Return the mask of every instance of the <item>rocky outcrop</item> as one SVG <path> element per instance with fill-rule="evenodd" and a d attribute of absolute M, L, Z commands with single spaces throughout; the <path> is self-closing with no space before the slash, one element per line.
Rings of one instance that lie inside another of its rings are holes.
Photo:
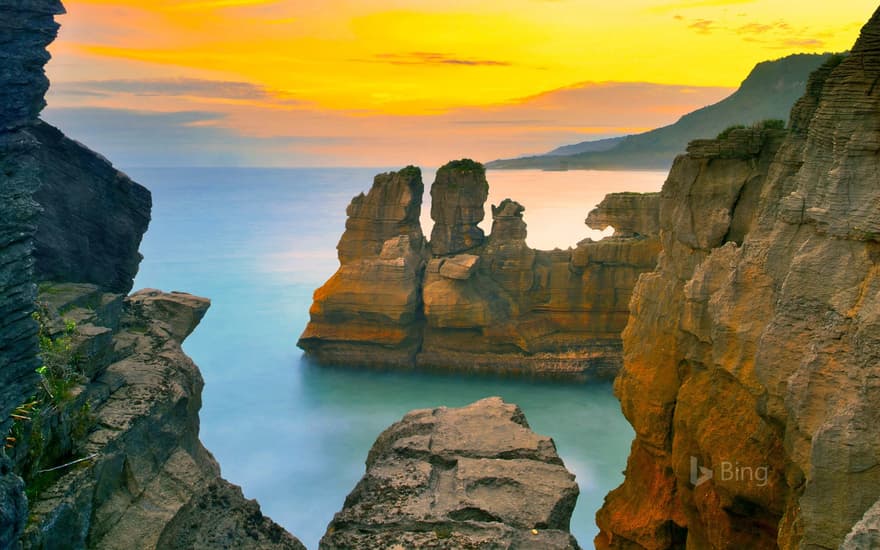
<path fill-rule="evenodd" d="M 613 377 L 619 368 L 621 351 L 620 334 L 626 322 L 631 291 L 640 273 L 653 269 L 659 249 L 656 224 L 659 196 L 630 194 L 610 197 L 591 215 L 590 224 L 620 226 L 614 237 L 597 242 L 585 240 L 573 250 L 535 251 L 527 245 L 523 206 L 509 198 L 493 208 L 492 234 L 486 238 L 476 224 L 481 220 L 488 189 L 482 165 L 465 159 L 442 167 L 432 188 L 432 215 L 436 223 L 428 247 L 413 226 L 417 219 L 421 193 L 402 193 L 400 176 L 380 175 L 369 194 L 353 200 L 348 227 L 383 227 L 383 231 L 359 231 L 358 242 L 369 242 L 369 255 L 358 257 L 340 254 L 341 268 L 315 295 L 310 322 L 298 344 L 319 362 L 335 364 L 408 367 L 498 372 L 584 379 Z M 380 214 L 380 205 L 396 205 L 400 196 L 411 202 L 396 217 Z M 347 229 L 338 248 L 350 250 L 351 229 Z M 367 210 L 360 203 L 373 205 Z"/>
<path fill-rule="evenodd" d="M 793 109 L 788 135 L 745 129 L 718 143 L 700 142 L 676 161 L 661 194 L 660 231 L 663 251 L 656 271 L 640 278 L 631 303 L 631 317 L 624 334 L 624 367 L 614 386 L 624 412 L 636 431 L 623 485 L 609 494 L 597 517 L 601 532 L 596 540 L 597 548 L 838 548 L 852 530 L 851 537 L 870 536 L 871 509 L 880 495 L 880 444 L 875 427 L 880 419 L 880 309 L 878 189 L 880 136 L 880 10 L 865 27 L 849 57 L 835 58 L 812 76 L 805 96 Z"/>
<path fill-rule="evenodd" d="M 459 409 L 414 410 L 380 435 L 367 457 L 365 475 L 345 501 L 344 507 L 334 518 L 320 544 L 321 549 L 428 548 L 449 549 L 520 548 L 575 549 L 578 544 L 569 533 L 569 521 L 579 492 L 573 476 L 566 470 L 552 440 L 531 431 L 521 410 L 496 398 L 489 398 Z"/>
<path fill-rule="evenodd" d="M 219 478 L 197 492 L 166 526 L 159 539 L 157 548 L 171 550 L 227 548 L 262 550 L 305 550 L 305 546 L 269 519 L 263 516 L 256 501 L 244 499 L 241 489 Z"/>
<path fill-rule="evenodd" d="M 27 131 L 45 105 L 44 96 L 49 84 L 42 68 L 50 57 L 45 47 L 55 38 L 58 28 L 54 20 L 54 14 L 63 13 L 63 8 L 58 0 L 0 0 L 0 9 L 5 14 L 0 19 L 0 42 L 4 69 L 0 73 L 0 185 L 0 389 L 0 430 L 5 434 L 10 425 L 9 414 L 19 403 L 18 396 L 36 383 L 36 325 L 31 317 L 36 290 L 32 278 L 34 261 L 31 253 L 39 209 L 32 197 L 40 183 L 32 175 L 35 170 L 35 160 L 31 153 L 36 146 L 35 140 Z"/>
<path fill-rule="evenodd" d="M 40 182 L 32 177 L 35 161 L 31 153 L 36 146 L 35 140 L 27 131 L 45 105 L 44 95 L 49 84 L 43 69 L 50 56 L 45 48 L 56 37 L 58 26 L 53 19 L 55 14 L 64 13 L 59 0 L 0 0 L 0 56 L 2 63 L 0 74 L 0 433 L 7 434 L 12 424 L 10 414 L 37 381 L 35 369 L 40 365 L 36 357 L 38 346 L 36 322 L 32 318 L 36 289 L 33 280 L 33 239 L 37 229 L 38 204 L 32 198 Z M 8 548 L 18 540 L 27 519 L 27 504 L 23 492 L 23 482 L 0 452 L 0 547 Z"/>
<path fill-rule="evenodd" d="M 420 346 L 421 320 L 421 278 L 425 263 L 425 241 L 419 223 L 423 187 L 420 169 L 409 167 L 398 172 L 377 175 L 369 194 L 356 196 L 348 208 L 349 219 L 338 247 L 341 267 L 326 284 L 315 292 L 313 305 L 310 310 L 311 321 L 299 341 L 299 345 L 317 359 L 327 363 L 406 366 L 411 365 Z"/>
<path fill-rule="evenodd" d="M 639 193 L 624 192 L 608 194 L 603 200 L 587 217 L 586 224 L 592 228 L 601 231 L 613 226 L 615 236 L 620 237 L 655 236 L 659 234 L 659 193 Z"/>
<path fill-rule="evenodd" d="M 30 495 L 29 521 L 22 540 L 24 548 L 56 547 L 62 540 L 70 548 L 155 548 L 165 526 L 174 525 L 163 548 L 192 548 L 173 545 L 174 541 L 200 540 L 200 533 L 209 523 L 226 528 L 213 534 L 243 548 L 250 540 L 284 541 L 268 548 L 297 548 L 295 540 L 267 518 L 254 519 L 259 508 L 219 478 L 219 466 L 198 439 L 198 419 L 203 381 L 197 368 L 181 349 L 181 342 L 192 332 L 208 309 L 209 301 L 186 294 L 144 290 L 129 296 L 105 293 L 95 285 L 69 284 L 45 285 L 40 295 L 46 338 L 70 338 L 69 356 L 79 358 L 80 373 L 68 373 L 63 381 L 47 375 L 51 396 L 31 398 L 52 400 L 28 409 L 27 418 L 18 419 L 14 431 L 16 441 L 8 451 L 16 469 L 24 477 Z M 198 505 L 222 492 L 223 511 Z"/>
<path fill-rule="evenodd" d="M 466 251 L 478 247 L 484 241 L 484 233 L 477 225 L 484 219 L 484 204 L 488 196 L 489 187 L 482 165 L 468 159 L 451 162 L 438 169 L 435 181 L 431 189 L 432 206 L 431 213 L 434 224 L 431 236 L 432 253 L 439 256 L 446 256 Z"/>
<path fill-rule="evenodd" d="M 113 167 L 107 160 L 68 138 L 52 126 L 39 122 L 28 130 L 39 144 L 34 152 L 37 170 L 34 175 L 41 183 L 33 197 L 42 208 L 35 237 L 36 276 L 38 280 L 63 281 L 95 284 L 109 292 L 126 293 L 130 291 L 142 257 L 138 251 L 142 237 L 150 221 L 151 193 Z"/>

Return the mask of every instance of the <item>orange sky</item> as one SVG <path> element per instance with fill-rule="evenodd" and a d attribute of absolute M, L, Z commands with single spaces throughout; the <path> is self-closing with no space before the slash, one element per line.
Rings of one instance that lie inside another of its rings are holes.
<path fill-rule="evenodd" d="M 235 164 L 244 165 L 435 165 L 464 155 L 482 160 L 548 150 L 562 144 L 646 130 L 675 121 L 680 115 L 727 96 L 757 62 L 799 52 L 841 51 L 849 48 L 876 6 L 872 1 L 798 2 L 795 10 L 790 0 L 695 0 L 594 2 L 582 0 L 183 0 L 69 0 L 48 72 L 53 83 L 46 118 L 125 165 Z"/>

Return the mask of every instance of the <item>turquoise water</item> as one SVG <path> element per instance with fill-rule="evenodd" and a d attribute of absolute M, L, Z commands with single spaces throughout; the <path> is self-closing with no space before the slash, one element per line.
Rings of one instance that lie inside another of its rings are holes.
<path fill-rule="evenodd" d="M 310 548 L 316 548 L 324 529 L 363 473 L 366 454 L 378 434 L 412 408 L 463 405 L 494 394 L 521 406 L 534 430 L 553 437 L 566 466 L 577 475 L 581 493 L 571 528 L 583 546 L 589 547 L 596 530 L 593 517 L 606 493 L 620 483 L 633 432 L 623 417 L 608 385 L 581 386 L 492 378 L 467 378 L 455 375 L 411 374 L 317 367 L 306 362 L 294 343 L 307 322 L 312 292 L 337 269 L 335 245 L 344 227 L 346 205 L 353 195 L 368 189 L 376 169 L 128 169 L 130 175 L 153 190 L 153 220 L 141 248 L 145 257 L 135 286 L 190 292 L 213 299 L 210 312 L 184 346 L 201 369 L 206 382 L 201 420 L 201 438 L 220 462 L 225 478 L 242 486 L 247 497 L 259 499 L 264 512 L 300 538 Z M 530 244 L 544 248 L 552 240 L 564 248 L 589 235 L 582 218 L 607 191 L 659 189 L 664 175 L 653 172 L 558 173 L 490 172 L 490 203 L 509 195 L 526 205 L 526 221 L 536 227 L 530 233 Z"/>

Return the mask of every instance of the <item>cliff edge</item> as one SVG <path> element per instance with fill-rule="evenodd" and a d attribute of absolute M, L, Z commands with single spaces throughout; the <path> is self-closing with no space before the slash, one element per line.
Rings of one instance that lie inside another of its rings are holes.
<path fill-rule="evenodd" d="M 642 277 L 633 292 L 630 320 L 624 333 L 624 366 L 614 386 L 624 412 L 636 431 L 623 485 L 610 493 L 596 518 L 601 530 L 595 541 L 598 548 L 835 548 L 871 540 L 880 490 L 880 442 L 876 429 L 880 416 L 880 208 L 880 10 L 868 22 L 849 56 L 835 56 L 812 75 L 803 98 L 793 108 L 788 132 L 739 130 L 721 140 L 697 141 L 674 164 L 661 195 L 660 221 L 662 250 L 657 270 Z"/>

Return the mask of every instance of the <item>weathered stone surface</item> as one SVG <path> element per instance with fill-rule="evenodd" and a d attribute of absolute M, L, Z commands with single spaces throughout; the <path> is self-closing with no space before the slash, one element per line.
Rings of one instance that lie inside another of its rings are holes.
<path fill-rule="evenodd" d="M 27 520 L 27 503 L 24 491 L 24 484 L 21 478 L 14 473 L 11 461 L 4 456 L 0 456 L 0 548 L 14 548 L 18 541 L 25 527 Z"/>
<path fill-rule="evenodd" d="M 377 176 L 369 193 L 354 198 L 348 209 L 349 220 L 338 247 L 341 267 L 314 295 L 314 302 L 310 310 L 311 320 L 297 344 L 322 362 L 346 364 L 411 366 L 420 342 L 422 300 L 421 293 L 421 277 L 425 267 L 424 239 L 419 222 L 423 186 L 419 169 L 408 167 L 401 171 Z"/>
<path fill-rule="evenodd" d="M 320 544 L 321 549 L 428 548 L 460 549 L 495 548 L 579 548 L 568 531 L 570 518 L 578 495 L 577 485 L 557 454 L 553 441 L 531 431 L 520 409 L 497 398 L 489 398 L 459 409 L 440 409 L 412 411 L 380 435 L 367 457 L 366 474 L 347 498 L 344 507 L 334 518 Z"/>
<path fill-rule="evenodd" d="M 197 491 L 166 526 L 159 539 L 157 548 L 164 550 L 217 549 L 290 550 L 305 550 L 305 546 L 261 513 L 259 505 L 253 500 L 246 500 L 240 488 L 220 479 Z"/>
<path fill-rule="evenodd" d="M 620 237 L 649 236 L 656 236 L 659 232 L 659 193 L 634 193 L 625 192 L 608 194 L 598 206 L 587 215 L 586 224 L 593 229 L 601 231 L 611 226 L 615 229 L 614 235 Z"/>
<path fill-rule="evenodd" d="M 424 188 L 421 177 L 421 170 L 411 166 L 398 171 L 376 175 L 372 188 L 367 195 L 361 194 L 353 198 L 347 210 L 346 228 L 337 247 L 339 259 L 342 265 L 366 258 L 373 258 L 379 255 L 386 241 L 400 235 L 405 235 L 409 237 L 410 242 L 417 245 L 423 238 L 419 219 Z"/>
<path fill-rule="evenodd" d="M 198 413 L 203 383 L 197 368 L 181 349 L 181 343 L 193 331 L 208 309 L 208 300 L 186 294 L 144 290 L 123 299 L 121 295 L 101 293 L 94 285 L 60 284 L 45 287 L 40 299 L 51 318 L 48 326 L 63 327 L 68 320 L 77 322 L 77 347 L 92 352 L 81 359 L 88 366 L 97 358 L 111 358 L 103 367 L 83 369 L 88 374 L 70 392 L 70 396 L 51 407 L 40 408 L 31 421 L 22 425 L 23 437 L 9 451 L 18 473 L 41 489 L 30 502 L 30 519 L 22 540 L 24 548 L 58 547 L 116 549 L 153 549 L 167 524 L 175 524 L 166 548 L 201 546 L 171 546 L 174 540 L 199 540 L 208 534 L 188 530 L 193 523 L 217 526 L 215 535 L 233 543 L 231 547 L 298 548 L 292 538 L 259 513 L 259 508 L 219 478 L 219 467 L 198 439 Z M 282 541 L 289 546 L 247 546 L 250 541 Z M 207 506 L 215 495 L 227 505 L 223 513 Z M 41 471 L 83 458 L 89 459 L 47 474 Z M 105 331 L 82 329 L 101 326 Z M 182 518 L 174 519 L 183 508 Z"/>
<path fill-rule="evenodd" d="M 443 259 L 439 268 L 439 274 L 443 277 L 456 280 L 467 280 L 476 272 L 480 257 L 475 255 L 462 254 Z"/>
<path fill-rule="evenodd" d="M 876 548 L 880 547 L 880 499 L 865 514 L 861 520 L 856 524 L 847 536 L 840 548 L 842 550 L 860 550 L 870 548 Z"/>
<path fill-rule="evenodd" d="M 36 289 L 33 280 L 33 238 L 37 228 L 38 205 L 32 198 L 40 183 L 34 176 L 36 168 L 32 152 L 36 146 L 35 140 L 24 130 L 35 121 L 45 105 L 44 95 L 49 84 L 43 68 L 50 57 L 45 47 L 55 39 L 58 28 L 53 16 L 64 12 L 59 0 L 0 0 L 0 433 L 7 435 L 12 424 L 10 414 L 37 381 L 35 370 L 39 364 L 36 358 L 38 347 L 37 326 L 32 318 Z M 0 457 L 0 548 L 10 548 L 18 538 L 27 516 L 27 504 L 22 491 L 22 481 L 8 467 L 6 460 Z"/>
<path fill-rule="evenodd" d="M 435 181 L 431 189 L 431 197 L 432 201 L 431 214 L 434 224 L 431 236 L 431 251 L 436 256 L 446 256 L 473 249 L 481 245 L 484 239 L 484 232 L 476 225 L 484 219 L 484 205 L 488 195 L 489 186 L 486 180 L 485 169 L 481 164 L 467 159 L 450 162 L 438 169 Z"/>
<path fill-rule="evenodd" d="M 597 517 L 601 532 L 595 542 L 601 548 L 838 548 L 858 521 L 871 526 L 871 511 L 880 493 L 880 443 L 875 430 L 880 418 L 880 348 L 877 216 L 880 138 L 880 10 L 865 27 L 849 57 L 835 59 L 812 76 L 805 96 L 793 109 L 789 133 L 782 141 L 776 131 L 749 142 L 762 144 L 752 156 L 726 154 L 724 143 L 713 149 L 701 143 L 697 152 L 677 159 L 661 195 L 660 225 L 663 250 L 657 270 L 641 278 L 633 294 L 630 320 L 624 334 L 624 367 L 614 386 L 636 434 L 623 485 L 609 494 Z M 691 460 L 715 472 L 714 478 L 693 486 Z M 723 469 L 749 468 L 753 475 L 722 476 Z"/>

